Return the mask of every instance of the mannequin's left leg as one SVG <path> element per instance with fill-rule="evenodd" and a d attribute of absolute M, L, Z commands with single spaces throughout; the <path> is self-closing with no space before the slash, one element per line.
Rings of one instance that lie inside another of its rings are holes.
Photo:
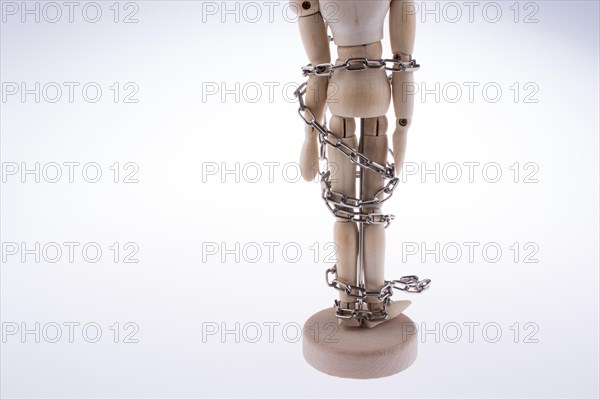
<path fill-rule="evenodd" d="M 363 253 L 363 262 L 365 286 L 367 291 L 379 292 L 383 288 L 385 281 L 385 224 L 364 224 L 363 238 L 364 242 Z M 364 119 L 361 137 L 362 153 L 371 160 L 382 165 L 386 165 L 389 146 L 386 132 L 388 127 L 386 116 Z M 382 176 L 365 168 L 363 178 L 362 199 L 372 199 L 378 191 L 383 188 L 385 183 Z M 366 299 L 366 305 L 370 311 L 382 310 L 383 302 L 375 296 Z M 392 302 L 387 308 L 388 320 L 401 314 L 405 307 L 394 307 Z M 381 213 L 382 205 L 377 205 L 365 208 L 366 212 Z M 385 321 L 371 321 L 363 320 L 363 325 L 367 327 L 373 327 Z"/>

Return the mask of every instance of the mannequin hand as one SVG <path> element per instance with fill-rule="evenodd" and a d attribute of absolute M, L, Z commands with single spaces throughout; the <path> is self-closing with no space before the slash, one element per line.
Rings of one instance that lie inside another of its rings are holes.
<path fill-rule="evenodd" d="M 393 149 L 395 169 L 398 176 L 402 170 L 405 157 L 407 141 L 407 137 L 408 129 L 410 125 L 410 119 L 404 121 L 409 122 L 404 126 L 400 126 L 397 121 L 396 125 L 396 129 L 393 136 Z"/>
<path fill-rule="evenodd" d="M 307 126 L 305 129 L 305 138 L 300 157 L 300 167 L 303 179 L 306 181 L 313 181 L 318 171 L 318 160 L 319 162 L 318 147 L 317 134 L 312 127 Z"/>
<path fill-rule="evenodd" d="M 400 175 L 403 168 L 403 165 L 405 157 L 405 149 L 398 150 L 394 149 L 393 153 L 394 159 L 394 163 L 396 175 Z"/>

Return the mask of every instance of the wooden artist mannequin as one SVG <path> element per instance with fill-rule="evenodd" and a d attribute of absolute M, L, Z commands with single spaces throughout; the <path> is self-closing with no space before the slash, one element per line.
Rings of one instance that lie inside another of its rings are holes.
<path fill-rule="evenodd" d="M 328 271 L 328 284 L 341 292 L 333 310 L 342 329 L 354 327 L 354 332 L 343 330 L 347 336 L 347 349 L 329 349 L 336 354 L 346 353 L 343 363 L 352 367 L 349 371 L 335 365 L 343 361 L 334 357 L 318 343 L 305 344 L 305 357 L 317 368 L 333 375 L 364 378 L 389 375 L 407 367 L 416 358 L 416 342 L 402 343 L 386 342 L 386 335 L 399 336 L 393 325 L 366 340 L 382 342 L 385 348 L 370 348 L 373 353 L 386 353 L 387 359 L 396 357 L 388 366 L 368 357 L 354 358 L 350 347 L 364 350 L 365 336 L 357 336 L 357 328 L 374 328 L 401 315 L 410 304 L 408 300 L 390 301 L 392 288 L 418 292 L 427 287 L 429 280 L 420 281 L 413 276 L 390 282 L 384 280 L 385 229 L 393 217 L 381 214 L 382 203 L 390 196 L 398 182 L 394 175 L 400 172 L 404 161 L 407 133 L 411 125 L 414 101 L 412 95 L 413 71 L 419 68 L 412 58 L 415 38 L 416 16 L 413 1 L 395 0 L 290 0 L 290 9 L 296 11 L 302 41 L 310 64 L 302 70 L 310 77 L 304 87 L 309 89 L 300 94 L 300 112 L 307 125 L 300 161 L 303 178 L 312 182 L 319 171 L 319 158 L 336 167 L 333 178 L 321 174 L 321 181 L 326 180 L 324 198 L 336 216 L 334 235 L 338 261 L 335 268 Z M 390 96 L 394 105 L 393 163 L 390 170 L 384 172 L 388 156 L 388 121 L 386 117 L 390 104 Z M 389 14 L 392 59 L 382 60 L 383 19 Z M 331 64 L 330 45 L 326 25 L 330 27 L 337 50 L 337 61 Z M 362 166 L 355 160 L 367 160 L 364 164 L 381 166 L 379 170 Z M 326 129 L 324 119 L 327 106 L 332 114 Z M 352 360 L 357 361 L 361 373 L 355 374 Z M 375 372 L 367 373 L 374 362 L 380 363 Z M 330 310 L 314 317 L 331 318 Z M 390 80 L 385 70 L 393 70 Z M 326 156 L 322 149 L 325 136 Z M 386 179 L 394 180 L 387 187 Z M 329 273 L 335 277 L 330 284 Z M 361 120 L 358 129 L 355 118 Z"/>

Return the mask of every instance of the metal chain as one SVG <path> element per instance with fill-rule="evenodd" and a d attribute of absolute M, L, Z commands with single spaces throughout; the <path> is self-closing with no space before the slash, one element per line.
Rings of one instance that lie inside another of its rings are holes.
<path fill-rule="evenodd" d="M 362 206 L 375 206 L 381 204 L 389 199 L 398 185 L 399 179 L 396 175 L 394 164 L 389 162 L 384 166 L 368 158 L 368 157 L 343 143 L 342 139 L 329 130 L 326 126 L 318 122 L 312 111 L 304 104 L 304 97 L 308 82 L 304 82 L 294 93 L 299 102 L 298 112 L 306 124 L 313 127 L 319 133 L 320 153 L 320 160 L 319 171 L 322 190 L 322 197 L 332 214 L 340 219 L 369 224 L 385 224 L 387 228 L 395 216 L 390 214 L 384 214 L 372 212 L 366 213 L 359 211 Z M 380 175 L 387 183 L 384 187 L 377 191 L 374 197 L 369 199 L 360 199 L 348 196 L 332 190 L 331 181 L 331 173 L 326 153 L 327 145 L 342 153 L 354 164 L 361 168 L 370 170 Z M 304 112 L 310 116 L 305 118 Z"/>
<path fill-rule="evenodd" d="M 385 224 L 386 229 L 395 217 L 391 215 L 362 211 L 362 207 L 379 205 L 390 199 L 400 180 L 396 176 L 394 164 L 389 162 L 384 166 L 371 160 L 363 154 L 343 143 L 342 139 L 326 128 L 326 124 L 321 124 L 304 101 L 308 80 L 298 87 L 294 94 L 298 99 L 299 104 L 298 113 L 304 122 L 318 132 L 319 144 L 319 170 L 322 192 L 322 197 L 332 214 L 338 218 L 365 224 Z M 355 308 L 343 308 L 339 300 L 334 300 L 336 316 L 343 319 L 361 318 L 371 321 L 382 321 L 388 318 L 387 306 L 390 304 L 394 289 L 412 293 L 419 293 L 428 288 L 431 280 L 427 279 L 420 280 L 417 276 L 412 275 L 403 277 L 398 280 L 387 281 L 379 291 L 367 291 L 365 287 L 351 285 L 337 279 L 337 266 L 326 270 L 326 281 L 328 285 L 354 299 Z M 350 161 L 361 169 L 368 169 L 380 175 L 387 182 L 371 199 L 360 199 L 332 190 L 331 177 L 326 151 L 329 145 L 346 156 Z M 351 71 L 358 71 L 370 69 L 383 69 L 394 72 L 409 72 L 418 70 L 420 66 L 413 60 L 406 62 L 398 60 L 371 60 L 364 58 L 351 58 L 341 65 L 325 64 L 302 66 L 303 75 L 330 76 L 337 70 L 344 69 Z M 362 309 L 362 304 L 368 298 L 377 298 L 381 303 L 380 309 L 368 310 Z M 329 280 L 329 275 L 333 275 L 333 280 Z"/>
<path fill-rule="evenodd" d="M 326 128 L 326 126 L 318 122 L 313 112 L 304 104 L 304 96 L 307 90 L 308 80 L 298 87 L 294 94 L 298 98 L 299 104 L 298 113 L 307 125 L 312 126 L 319 134 L 319 139 L 321 147 L 320 155 L 321 159 L 326 159 L 325 150 L 325 144 L 330 146 L 338 150 L 349 158 L 351 162 L 362 168 L 365 168 L 379 174 L 385 179 L 391 179 L 395 178 L 395 169 L 393 163 L 388 163 L 384 166 L 371 160 L 363 154 L 350 147 L 343 143 L 342 139 Z M 307 113 L 306 117 L 303 113 Z"/>
<path fill-rule="evenodd" d="M 414 293 L 419 293 L 428 288 L 431 282 L 428 278 L 421 280 L 415 275 L 410 275 L 400 278 L 399 280 L 389 281 L 394 289 Z"/>
<path fill-rule="evenodd" d="M 326 203 L 332 211 L 336 206 L 341 207 L 358 208 L 368 206 L 376 206 L 381 204 L 388 200 L 392 195 L 399 183 L 399 178 L 396 177 L 390 180 L 384 187 L 377 191 L 373 198 L 365 199 L 361 199 L 349 196 L 331 189 L 331 171 L 327 170 L 321 177 L 322 196 Z"/>
<path fill-rule="evenodd" d="M 388 301 L 383 303 L 381 308 L 373 310 L 367 310 L 360 308 L 342 308 L 340 300 L 334 300 L 334 307 L 336 311 L 336 317 L 343 319 L 356 319 L 363 318 L 373 322 L 386 320 L 388 318 L 387 307 L 390 302 L 389 298 Z"/>
<path fill-rule="evenodd" d="M 382 69 L 393 72 L 412 72 L 417 71 L 420 67 L 416 60 L 404 61 L 392 59 L 378 59 L 356 58 L 350 58 L 341 64 L 335 65 L 331 63 L 324 63 L 314 66 L 310 64 L 301 68 L 304 76 L 314 75 L 319 76 L 330 76 L 337 70 L 344 69 L 350 71 L 361 71 L 369 69 L 378 70 Z"/>
<path fill-rule="evenodd" d="M 384 286 L 378 291 L 367 291 L 365 287 L 351 285 L 342 281 L 337 278 L 337 265 L 326 270 L 325 277 L 327 285 L 348 296 L 354 299 L 355 304 L 361 304 L 366 301 L 368 297 L 376 297 L 382 304 L 381 308 L 376 310 L 353 309 L 343 308 L 339 300 L 334 300 L 334 306 L 336 310 L 336 316 L 346 319 L 355 318 L 364 318 L 370 321 L 386 320 L 387 316 L 387 307 L 390 303 L 393 295 L 394 289 L 411 293 L 419 293 L 427 289 L 432 281 L 429 279 L 420 280 L 416 275 L 405 276 L 397 280 L 388 281 L 384 281 Z"/>

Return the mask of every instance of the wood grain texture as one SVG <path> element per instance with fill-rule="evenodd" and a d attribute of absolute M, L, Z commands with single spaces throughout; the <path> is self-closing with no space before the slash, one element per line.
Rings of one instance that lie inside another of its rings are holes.
<path fill-rule="evenodd" d="M 303 330 L 303 355 L 307 362 L 316 369 L 327 374 L 344 378 L 367 379 L 379 378 L 396 374 L 407 368 L 416 360 L 418 344 L 417 329 L 413 321 L 404 314 L 371 329 L 340 326 L 332 308 L 327 308 L 315 314 L 306 321 Z"/>

